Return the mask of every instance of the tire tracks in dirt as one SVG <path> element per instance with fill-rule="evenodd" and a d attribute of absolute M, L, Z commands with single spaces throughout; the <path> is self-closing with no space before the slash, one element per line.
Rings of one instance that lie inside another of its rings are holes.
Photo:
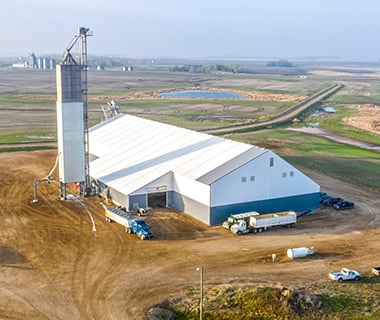
<path fill-rule="evenodd" d="M 126 237 L 117 229 L 122 228 L 118 225 L 111 225 L 107 224 L 110 230 L 104 232 L 102 226 L 100 234 L 94 232 L 94 238 L 89 241 L 85 235 L 89 233 L 88 229 L 84 229 L 82 221 L 86 219 L 83 212 L 81 215 L 81 224 L 80 233 L 71 281 L 71 288 L 74 299 L 83 319 L 107 319 L 111 317 L 112 311 L 110 300 L 108 298 L 113 295 L 113 285 L 122 270 L 128 266 L 128 263 L 131 259 L 131 246 L 125 245 Z M 109 252 L 100 251 L 96 242 L 107 242 L 106 248 Z M 96 268 L 97 257 L 103 256 L 101 268 Z M 84 201 L 80 200 L 82 210 L 87 210 L 86 206 Z M 93 216 L 97 219 L 100 217 L 96 214 Z"/>

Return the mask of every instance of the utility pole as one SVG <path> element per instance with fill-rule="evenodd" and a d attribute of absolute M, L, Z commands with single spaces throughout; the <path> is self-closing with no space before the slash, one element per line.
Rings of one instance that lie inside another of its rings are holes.
<path fill-rule="evenodd" d="M 203 316 L 203 268 L 202 266 L 195 269 L 199 272 L 200 272 L 200 301 L 199 308 L 200 310 L 199 317 L 200 315 L 199 319 L 202 320 Z"/>

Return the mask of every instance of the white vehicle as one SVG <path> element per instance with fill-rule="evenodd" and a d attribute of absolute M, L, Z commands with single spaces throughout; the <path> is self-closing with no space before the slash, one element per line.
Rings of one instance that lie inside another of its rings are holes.
<path fill-rule="evenodd" d="M 272 227 L 277 226 L 291 227 L 295 227 L 297 218 L 296 212 L 292 211 L 286 211 L 282 212 L 258 215 L 250 217 L 248 222 L 244 220 L 238 220 L 235 224 L 231 226 L 230 231 L 236 234 L 242 234 L 252 232 L 262 232 Z"/>
<path fill-rule="evenodd" d="M 349 280 L 353 280 L 358 281 L 360 278 L 360 273 L 357 271 L 346 268 L 342 268 L 341 271 L 337 272 L 330 272 L 329 274 L 329 278 L 332 280 L 340 282 Z"/>
<path fill-rule="evenodd" d="M 138 216 L 146 216 L 147 214 L 147 209 L 143 208 L 138 208 L 137 212 Z"/>

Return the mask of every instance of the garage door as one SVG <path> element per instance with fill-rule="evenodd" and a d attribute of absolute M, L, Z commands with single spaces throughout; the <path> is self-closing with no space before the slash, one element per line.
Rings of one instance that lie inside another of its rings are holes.
<path fill-rule="evenodd" d="M 166 206 L 166 192 L 161 192 L 157 193 L 154 193 L 148 194 L 148 207 L 155 208 L 165 208 Z"/>

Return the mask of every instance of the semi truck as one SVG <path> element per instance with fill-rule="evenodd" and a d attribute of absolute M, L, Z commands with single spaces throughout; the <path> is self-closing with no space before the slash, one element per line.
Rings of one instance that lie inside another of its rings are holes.
<path fill-rule="evenodd" d="M 130 234 L 134 233 L 142 239 L 142 240 L 151 239 L 153 238 L 153 234 L 150 229 L 148 224 L 143 219 L 137 219 L 132 215 L 120 209 L 116 208 L 108 208 L 103 205 L 105 209 L 105 216 L 106 222 L 110 223 L 114 221 L 118 223 L 124 227 L 126 232 L 130 233 Z"/>
<path fill-rule="evenodd" d="M 274 226 L 294 227 L 296 226 L 297 214 L 293 211 L 286 211 L 282 212 L 264 214 L 255 216 L 251 216 L 248 221 L 242 219 L 238 221 L 230 227 L 231 232 L 237 234 L 242 234 L 252 232 L 261 232 L 265 231 Z"/>
<path fill-rule="evenodd" d="M 242 220 L 246 221 L 248 222 L 250 217 L 259 215 L 259 213 L 255 211 L 250 211 L 252 212 L 248 212 L 237 214 L 233 214 L 229 216 L 227 220 L 223 222 L 223 227 L 227 229 L 230 229 L 231 226 L 237 223 L 237 221 Z"/>

